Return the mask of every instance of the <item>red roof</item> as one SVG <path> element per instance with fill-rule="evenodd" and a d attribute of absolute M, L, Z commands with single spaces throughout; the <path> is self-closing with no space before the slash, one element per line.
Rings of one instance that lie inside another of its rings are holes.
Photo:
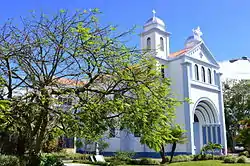
<path fill-rule="evenodd" d="M 170 54 L 169 57 L 173 58 L 184 54 L 185 53 L 190 50 L 190 48 L 187 48 L 180 50 L 176 52 Z"/>
<path fill-rule="evenodd" d="M 82 81 L 79 81 L 71 79 L 63 78 L 61 78 L 57 80 L 57 82 L 64 85 L 67 85 L 78 86 L 86 84 Z"/>

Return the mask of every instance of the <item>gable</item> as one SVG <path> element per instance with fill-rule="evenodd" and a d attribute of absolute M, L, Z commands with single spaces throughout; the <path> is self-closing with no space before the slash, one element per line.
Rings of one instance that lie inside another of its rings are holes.
<path fill-rule="evenodd" d="M 197 60 L 210 64 L 214 65 L 218 67 L 219 67 L 219 65 L 210 51 L 204 43 L 205 42 L 201 42 L 201 43 L 190 49 L 186 54 L 188 56 Z"/>

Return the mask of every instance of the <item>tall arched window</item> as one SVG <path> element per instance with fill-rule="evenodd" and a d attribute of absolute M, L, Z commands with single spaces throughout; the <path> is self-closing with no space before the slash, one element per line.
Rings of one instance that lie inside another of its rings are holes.
<path fill-rule="evenodd" d="M 198 66 L 199 65 L 195 64 L 195 79 L 198 80 L 199 80 L 199 71 Z"/>
<path fill-rule="evenodd" d="M 214 84 L 217 85 L 217 75 L 215 69 L 214 72 Z"/>
<path fill-rule="evenodd" d="M 212 70 L 208 69 L 208 81 L 211 85 L 212 84 L 212 80 L 211 71 Z"/>
<path fill-rule="evenodd" d="M 160 37 L 160 50 L 163 51 L 164 51 L 164 41 L 162 37 Z"/>
<path fill-rule="evenodd" d="M 206 81 L 205 76 L 205 70 L 203 66 L 202 69 L 202 81 L 205 82 Z"/>
<path fill-rule="evenodd" d="M 151 49 L 151 38 L 149 36 L 147 39 L 147 49 Z"/>

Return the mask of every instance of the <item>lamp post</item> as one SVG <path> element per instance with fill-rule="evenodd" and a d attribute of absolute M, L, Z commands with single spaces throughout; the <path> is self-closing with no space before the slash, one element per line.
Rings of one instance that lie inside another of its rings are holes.
<path fill-rule="evenodd" d="M 245 56 L 243 56 L 243 57 L 235 59 L 228 60 L 230 61 L 228 62 L 233 63 L 239 60 L 246 60 L 250 62 L 250 58 L 249 58 Z"/>

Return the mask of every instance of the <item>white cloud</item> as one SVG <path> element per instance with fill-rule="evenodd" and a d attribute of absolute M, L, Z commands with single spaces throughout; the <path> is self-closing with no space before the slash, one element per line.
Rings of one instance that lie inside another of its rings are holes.
<path fill-rule="evenodd" d="M 220 72 L 223 73 L 222 78 L 222 80 L 229 79 L 250 79 L 250 62 L 249 62 L 245 60 L 240 60 L 233 63 L 228 62 L 230 61 L 225 61 L 219 62 L 220 68 Z"/>

